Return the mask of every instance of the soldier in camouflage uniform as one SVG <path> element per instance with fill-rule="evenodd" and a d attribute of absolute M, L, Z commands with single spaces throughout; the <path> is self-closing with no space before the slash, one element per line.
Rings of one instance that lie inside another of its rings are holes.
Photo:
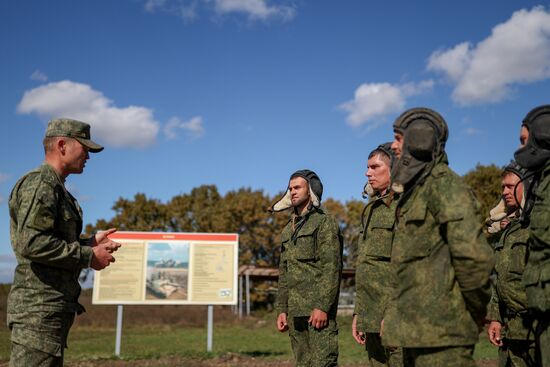
<path fill-rule="evenodd" d="M 278 313 L 277 328 L 281 333 L 288 330 L 297 367 L 306 367 L 337 366 L 338 352 L 338 331 L 336 317 L 342 268 L 343 239 L 337 221 L 323 210 L 320 205 L 323 188 L 319 177 L 311 170 L 299 170 L 291 176 L 287 191 L 283 197 L 271 207 L 271 211 L 280 211 L 292 208 L 293 212 L 290 220 L 283 230 L 281 237 L 281 255 L 279 267 L 279 287 L 276 308 Z"/>
<path fill-rule="evenodd" d="M 444 149 L 448 134 L 447 124 L 437 112 L 426 108 L 413 108 L 403 113 L 394 123 L 395 139 L 391 147 L 399 158 L 392 171 L 392 190 L 402 195 L 397 207 L 396 227 L 392 249 L 391 261 L 397 274 L 396 287 L 384 315 L 382 330 L 383 345 L 403 347 L 404 366 L 475 366 L 473 359 L 474 346 L 486 315 L 486 307 L 490 297 L 489 277 L 494 263 L 493 253 L 484 236 L 479 218 L 479 205 L 468 187 L 448 166 L 447 156 Z"/>
<path fill-rule="evenodd" d="M 390 148 L 391 142 L 381 145 L 371 152 L 368 158 L 368 169 L 366 174 L 368 181 L 365 191 L 369 198 L 369 202 L 363 211 L 362 218 L 362 233 L 358 248 L 357 266 L 355 279 L 356 289 L 355 307 L 352 325 L 352 335 L 359 344 L 366 346 L 370 366 L 403 366 L 403 358 L 401 348 L 387 348 L 382 345 L 380 334 L 380 325 L 383 313 L 392 291 L 393 279 L 395 275 L 391 268 L 390 260 L 397 201 L 390 192 L 390 173 L 394 155 Z"/>
<path fill-rule="evenodd" d="M 533 109 L 526 116 L 523 121 L 520 136 L 522 147 L 515 152 L 515 158 L 518 164 L 527 170 L 533 181 L 526 190 L 526 211 L 530 210 L 529 221 L 528 258 L 523 277 L 523 283 L 526 288 L 527 299 L 529 308 L 534 318 L 534 331 L 536 343 L 536 361 L 538 366 L 550 367 L 550 331 L 549 327 L 550 319 L 550 105 L 544 105 Z"/>
<path fill-rule="evenodd" d="M 520 206 L 523 198 L 523 185 L 521 181 L 525 172 L 513 161 L 504 169 L 502 181 L 502 196 L 506 209 L 504 218 L 500 218 L 498 222 L 503 230 L 500 234 L 500 239 L 495 246 L 496 256 L 496 281 L 492 289 L 492 296 L 489 306 L 488 318 L 491 322 L 488 328 L 489 339 L 492 344 L 499 347 L 499 363 L 500 367 L 513 366 L 521 367 L 535 366 L 535 349 L 534 336 L 532 332 L 532 320 L 527 311 L 527 298 L 524 287 L 521 283 L 527 256 L 527 240 L 529 235 L 528 228 L 523 226 L 519 220 L 521 210 Z"/>
<path fill-rule="evenodd" d="M 104 148 L 90 140 L 90 125 L 78 121 L 66 119 L 55 119 L 49 122 L 44 140 L 45 162 L 38 168 L 24 175 L 15 185 L 9 198 L 10 228 L 10 238 L 17 262 L 13 283 L 8 297 L 7 322 L 11 332 L 11 349 L 10 366 L 62 366 L 67 337 L 75 315 L 85 311 L 78 301 L 80 290 L 78 279 L 81 269 L 91 267 L 96 270 L 102 269 L 114 260 L 112 253 L 121 245 L 106 238 L 114 229 L 102 232 L 87 240 L 80 239 L 82 228 L 82 212 L 76 200 L 66 189 L 64 183 L 69 174 L 82 172 L 89 152 L 99 152 Z"/>

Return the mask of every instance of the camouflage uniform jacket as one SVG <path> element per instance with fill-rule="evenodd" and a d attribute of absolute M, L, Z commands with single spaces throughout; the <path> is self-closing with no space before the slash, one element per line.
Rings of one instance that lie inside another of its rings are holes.
<path fill-rule="evenodd" d="M 385 197 L 374 197 L 365 209 L 363 217 L 365 218 L 364 227 L 359 241 L 355 281 L 356 287 L 355 308 L 354 312 L 357 316 L 357 329 L 364 332 L 379 333 L 383 313 L 392 292 L 392 287 L 395 283 L 395 275 L 391 268 L 390 258 L 392 248 L 393 232 L 395 221 L 395 210 L 398 202 L 387 196 Z"/>
<path fill-rule="evenodd" d="M 516 220 L 511 221 L 507 228 L 502 232 L 500 240 L 495 247 L 496 253 L 496 262 L 495 267 L 496 275 L 496 281 L 492 289 L 492 297 L 489 306 L 488 319 L 498 321 L 504 325 L 503 336 L 509 339 L 516 339 L 525 340 L 528 338 L 534 339 L 530 326 L 527 322 L 526 314 L 527 308 L 527 298 L 524 287 L 522 284 L 522 277 L 525 267 L 527 252 L 527 241 L 529 236 L 529 232 L 528 228 L 522 228 L 521 224 Z"/>
<path fill-rule="evenodd" d="M 329 314 L 332 318 L 336 316 L 342 269 L 343 240 L 339 226 L 335 219 L 327 214 L 321 209 L 314 209 L 301 217 L 295 217 L 285 227 L 281 236 L 281 256 L 279 266 L 279 278 L 277 304 L 277 313 L 287 313 L 292 317 L 309 316 L 312 310 L 316 308 Z"/>
<path fill-rule="evenodd" d="M 530 230 L 528 246 L 529 250 L 528 259 L 524 273 L 523 282 L 526 288 L 529 307 L 541 311 L 550 311 L 550 161 L 548 161 L 543 169 L 541 178 L 538 187 L 534 190 L 535 199 L 535 203 L 530 215 Z"/>
<path fill-rule="evenodd" d="M 24 322 L 26 315 L 35 311 L 83 312 L 83 307 L 77 303 L 80 292 L 78 279 L 81 268 L 89 267 L 92 257 L 92 250 L 84 241 L 79 239 L 82 228 L 82 211 L 74 198 L 66 190 L 58 175 L 50 165 L 45 164 L 28 173 L 17 182 L 10 196 L 9 203 L 11 243 L 17 260 L 13 284 L 8 299 L 8 322 Z"/>
<path fill-rule="evenodd" d="M 486 314 L 486 307 L 490 297 L 489 276 L 494 264 L 493 252 L 482 233 L 478 204 L 471 191 L 455 173 L 448 168 L 446 155 L 443 155 L 423 182 L 412 188 L 410 193 L 405 193 L 398 204 L 396 229 L 393 243 L 391 260 L 397 275 L 396 287 L 384 316 L 384 326 L 383 341 L 385 345 L 413 348 L 474 345 L 478 338 L 478 328 L 475 321 L 482 322 Z"/>

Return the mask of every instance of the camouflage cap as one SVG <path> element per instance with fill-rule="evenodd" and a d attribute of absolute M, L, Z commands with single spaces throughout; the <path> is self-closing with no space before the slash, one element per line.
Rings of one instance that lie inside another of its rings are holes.
<path fill-rule="evenodd" d="M 89 149 L 89 152 L 96 153 L 102 151 L 104 147 L 92 141 L 90 134 L 90 125 L 86 123 L 77 120 L 65 118 L 60 118 L 56 119 L 53 119 L 49 121 L 46 131 L 46 137 L 67 137 L 74 138 Z"/>

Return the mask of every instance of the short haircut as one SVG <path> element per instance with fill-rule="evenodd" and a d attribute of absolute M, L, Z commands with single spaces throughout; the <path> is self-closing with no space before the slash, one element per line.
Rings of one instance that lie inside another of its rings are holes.
<path fill-rule="evenodd" d="M 59 137 L 46 137 L 43 139 L 43 143 L 44 151 L 46 154 L 51 151 L 52 151 L 56 142 L 58 138 Z"/>
<path fill-rule="evenodd" d="M 69 143 L 73 143 L 77 141 L 76 139 L 69 137 L 61 137 L 55 136 L 53 137 L 46 137 L 43 139 L 43 143 L 44 151 L 46 154 L 52 151 L 57 143 L 58 140 L 62 138 L 69 144 Z"/>

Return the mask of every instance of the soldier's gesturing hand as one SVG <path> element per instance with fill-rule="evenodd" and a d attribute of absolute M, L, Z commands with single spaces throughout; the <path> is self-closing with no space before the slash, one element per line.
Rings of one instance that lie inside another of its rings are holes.
<path fill-rule="evenodd" d="M 352 326 L 352 335 L 356 342 L 361 345 L 365 345 L 366 341 L 366 336 L 364 332 L 360 331 L 357 330 L 357 315 L 355 314 L 353 315 Z"/>
<path fill-rule="evenodd" d="M 488 328 L 488 336 L 491 343 L 496 346 L 501 347 L 503 344 L 501 337 L 501 323 L 497 321 L 491 321 L 491 322 Z"/>
<path fill-rule="evenodd" d="M 280 313 L 277 319 L 277 327 L 278 331 L 283 332 L 287 331 L 288 330 L 287 315 L 286 313 Z"/>
<path fill-rule="evenodd" d="M 96 233 L 96 234 L 92 239 L 91 246 L 94 247 L 98 245 L 102 245 L 106 247 L 106 248 L 110 253 L 117 251 L 121 244 L 117 242 L 113 241 L 107 237 L 118 230 L 115 228 L 111 228 L 104 231 L 100 231 Z"/>
<path fill-rule="evenodd" d="M 92 248 L 93 254 L 90 267 L 96 270 L 101 270 L 108 266 L 110 263 L 115 261 L 115 258 L 112 256 L 111 251 L 109 246 L 105 244 L 97 244 Z"/>
<path fill-rule="evenodd" d="M 308 323 L 312 326 L 317 329 L 321 329 L 327 326 L 328 324 L 328 318 L 327 313 L 323 311 L 318 309 L 314 309 L 311 313 L 309 320 L 308 318 Z"/>

